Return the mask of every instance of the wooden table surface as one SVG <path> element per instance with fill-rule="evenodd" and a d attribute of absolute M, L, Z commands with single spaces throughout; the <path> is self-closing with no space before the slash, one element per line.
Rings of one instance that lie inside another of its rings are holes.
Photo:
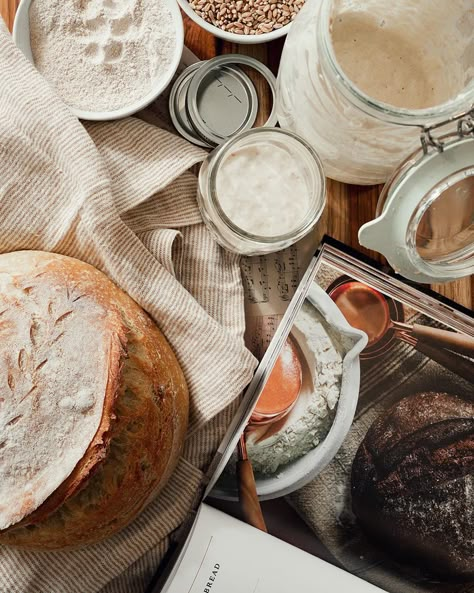
<path fill-rule="evenodd" d="M 379 255 L 361 248 L 358 243 L 357 236 L 359 227 L 366 222 L 373 219 L 380 187 L 352 186 L 328 180 L 328 218 L 327 233 L 335 238 L 380 260 Z M 257 58 L 268 65 L 276 74 L 283 45 L 283 39 L 267 44 L 244 46 L 238 46 L 218 40 L 185 17 L 186 44 L 200 59 L 207 59 L 221 53 L 244 53 Z M 472 309 L 474 305 L 474 278 L 460 280 L 447 284 L 432 286 L 435 290 L 465 306 Z M 0 0 L 0 13 L 11 30 L 15 13 L 19 0 Z"/>

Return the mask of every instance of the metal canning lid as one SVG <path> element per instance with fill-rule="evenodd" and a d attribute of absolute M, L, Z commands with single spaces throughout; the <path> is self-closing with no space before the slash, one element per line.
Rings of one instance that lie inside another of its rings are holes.
<path fill-rule="evenodd" d="M 259 104 L 256 90 L 250 78 L 238 68 L 234 66 L 221 65 L 223 66 L 207 68 L 201 67 L 192 78 L 186 98 L 186 109 L 192 125 L 200 137 L 214 146 L 221 144 L 228 138 L 252 127 L 256 119 Z"/>
<path fill-rule="evenodd" d="M 206 148 L 214 147 L 200 138 L 199 137 L 192 126 L 186 110 L 186 95 L 192 78 L 198 69 L 202 66 L 203 62 L 197 62 L 187 67 L 176 80 L 171 90 L 169 98 L 169 111 L 173 124 L 180 135 L 189 141 L 199 146 Z"/>
<path fill-rule="evenodd" d="M 248 76 L 237 65 L 246 65 L 260 73 L 268 83 L 273 97 L 273 108 L 265 126 L 274 126 L 276 122 L 276 79 L 269 69 L 256 59 L 237 54 L 215 57 L 207 62 L 201 62 L 188 67 L 178 78 L 172 88 L 169 103 L 171 117 L 176 128 L 183 137 L 200 146 L 212 148 L 224 142 L 230 137 L 252 128 L 255 122 L 259 107 L 259 99 L 254 85 Z"/>
<path fill-rule="evenodd" d="M 230 136 L 250 127 L 254 124 L 258 110 L 258 97 L 254 86 L 250 78 L 236 66 L 225 65 L 208 73 L 199 87 L 197 100 L 201 110 L 201 117 L 208 125 L 209 133 L 200 133 L 199 124 L 195 125 L 189 114 L 187 97 L 191 81 L 198 71 L 206 62 L 198 62 L 185 69 L 175 82 L 170 93 L 169 104 L 169 109 L 172 121 L 178 131 L 183 137 L 197 145 L 207 148 L 213 148 Z M 221 136 L 215 137 L 213 131 L 217 129 Z"/>
<path fill-rule="evenodd" d="M 274 126 L 276 122 L 276 79 L 270 70 L 258 60 L 247 56 L 236 54 L 231 54 L 223 56 L 219 56 L 204 63 L 195 74 L 190 83 L 186 99 L 187 109 L 190 120 L 200 137 L 217 146 L 234 135 L 252 128 L 258 111 L 258 97 L 252 82 L 253 93 L 246 93 L 244 89 L 238 90 L 221 83 L 218 76 L 224 67 L 231 67 L 243 74 L 235 65 L 245 65 L 251 67 L 262 75 L 269 85 L 273 96 L 273 107 L 265 126 Z M 251 102 L 247 108 L 246 101 Z"/>

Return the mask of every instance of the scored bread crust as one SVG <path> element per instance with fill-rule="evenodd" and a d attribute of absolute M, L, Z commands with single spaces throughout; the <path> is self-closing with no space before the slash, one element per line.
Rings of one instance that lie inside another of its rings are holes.
<path fill-rule="evenodd" d="M 474 493 L 472 487 L 474 475 L 474 401 L 447 393 L 425 392 L 405 397 L 380 415 L 373 423 L 361 444 L 353 462 L 352 473 L 352 508 L 364 530 L 394 554 L 438 576 L 468 580 L 474 578 L 474 542 L 472 538 L 474 531 Z"/>
<path fill-rule="evenodd" d="M 122 387 L 116 402 L 116 414 L 109 454 L 82 490 L 68 500 L 54 513 L 44 521 L 0 534 L 0 543 L 35 549 L 55 549 L 95 543 L 111 535 L 125 526 L 152 500 L 167 481 L 176 465 L 186 432 L 188 415 L 188 394 L 183 374 L 170 347 L 161 333 L 144 313 L 135 317 L 128 336 L 128 356 L 124 362 Z"/>
<path fill-rule="evenodd" d="M 3 447 L 2 475 L 11 480 L 9 488 L 4 490 L 0 506 L 0 527 L 5 528 L 42 519 L 75 493 L 104 458 L 109 444 L 114 402 L 118 392 L 126 338 L 125 329 L 118 311 L 109 306 L 107 293 L 117 288 L 101 272 L 78 260 L 50 253 L 25 251 L 0 255 L 1 305 L 0 329 L 4 356 L 0 359 L 0 371 L 3 380 L 7 376 L 8 388 L 4 383 L 0 424 L 0 441 Z M 104 366 L 96 370 L 92 361 L 78 369 L 75 361 L 78 356 L 73 350 L 90 342 L 96 347 L 97 366 Z M 72 443 L 76 446 L 73 451 L 54 451 Z M 32 450 L 23 451 L 29 444 Z"/>
<path fill-rule="evenodd" d="M 110 535 L 130 522 L 157 493 L 168 479 L 177 463 L 186 432 L 188 415 L 188 394 L 185 379 L 171 347 L 148 315 L 126 294 L 95 268 L 73 259 L 51 254 L 30 253 L 30 257 L 47 259 L 52 268 L 60 270 L 57 278 L 67 270 L 67 278 L 71 280 L 72 269 L 77 272 L 76 282 L 89 282 L 94 285 L 93 292 L 99 303 L 113 313 L 116 324 L 112 333 L 114 366 L 109 371 L 108 393 L 113 395 L 104 398 L 104 407 L 99 427 L 84 456 L 65 480 L 44 502 L 21 522 L 0 533 L 0 543 L 32 548 L 54 549 L 92 543 Z"/>
<path fill-rule="evenodd" d="M 103 411 L 99 426 L 83 457 L 79 461 L 71 473 L 53 493 L 34 511 L 25 516 L 25 518 L 9 528 L 10 530 L 19 527 L 36 523 L 45 519 L 65 502 L 68 498 L 72 496 L 84 485 L 100 463 L 105 459 L 110 445 L 112 424 L 116 418 L 114 411 L 115 401 L 119 391 L 120 372 L 111 372 L 104 397 Z M 115 363 L 115 367 L 120 369 L 123 363 L 125 338 L 124 332 L 114 340 L 114 351 L 111 357 Z"/>

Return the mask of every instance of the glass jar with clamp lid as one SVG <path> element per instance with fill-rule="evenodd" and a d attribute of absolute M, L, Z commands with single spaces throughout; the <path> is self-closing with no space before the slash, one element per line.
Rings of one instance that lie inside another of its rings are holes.
<path fill-rule="evenodd" d="M 464 112 L 443 122 L 421 128 L 421 147 L 413 153 L 399 166 L 385 186 L 378 201 L 377 218 L 361 227 L 359 231 L 359 244 L 383 254 L 395 270 L 411 280 L 419 282 L 443 282 L 470 275 L 474 272 L 474 104 L 470 111 Z M 445 125 L 449 131 L 443 135 L 442 129 Z"/>

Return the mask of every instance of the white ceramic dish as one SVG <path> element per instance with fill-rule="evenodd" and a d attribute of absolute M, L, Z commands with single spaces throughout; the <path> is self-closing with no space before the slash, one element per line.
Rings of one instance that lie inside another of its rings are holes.
<path fill-rule="evenodd" d="M 365 333 L 351 327 L 330 297 L 317 285 L 313 284 L 306 298 L 319 312 L 336 334 L 338 340 L 344 344 L 344 355 L 340 394 L 335 417 L 329 433 L 321 443 L 302 457 L 278 469 L 275 475 L 256 475 L 257 492 L 262 501 L 281 497 L 301 488 L 317 476 L 332 460 L 340 448 L 352 424 L 358 400 L 360 377 L 359 355 L 367 343 L 367 337 Z M 223 474 L 210 496 L 226 500 L 237 500 L 234 476 Z M 306 358 L 311 358 L 299 333 L 291 331 Z"/>
<path fill-rule="evenodd" d="M 70 107 L 71 111 L 80 119 L 95 121 L 103 121 L 119 119 L 129 116 L 143 109 L 155 100 L 167 87 L 173 78 L 178 68 L 181 58 L 184 46 L 184 28 L 181 14 L 178 6 L 175 0 L 160 0 L 167 3 L 172 14 L 175 25 L 176 39 L 176 45 L 172 61 L 166 75 L 159 80 L 155 85 L 152 90 L 139 100 L 125 107 L 112 111 L 88 111 L 77 109 Z M 15 17 L 13 29 L 13 39 L 18 48 L 22 51 L 27 58 L 34 64 L 30 43 L 29 14 L 29 10 L 32 0 L 21 0 Z"/>
<path fill-rule="evenodd" d="M 198 15 L 190 6 L 188 0 L 177 0 L 179 5 L 189 18 L 201 27 L 216 37 L 232 43 L 241 44 L 256 44 L 265 43 L 276 39 L 282 37 L 288 33 L 290 29 L 291 23 L 270 32 L 259 35 L 248 35 L 231 33 L 223 30 L 209 23 Z"/>

